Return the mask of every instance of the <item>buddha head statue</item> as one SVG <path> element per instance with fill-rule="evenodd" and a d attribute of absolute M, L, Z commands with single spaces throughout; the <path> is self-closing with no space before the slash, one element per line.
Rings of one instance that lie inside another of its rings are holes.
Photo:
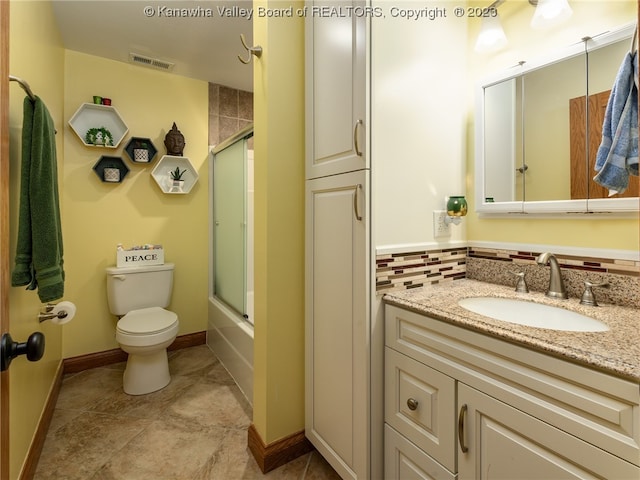
<path fill-rule="evenodd" d="M 174 121 L 172 128 L 166 135 L 164 142 L 168 155 L 182 156 L 185 144 L 185 140 L 183 135 L 178 129 Z"/>

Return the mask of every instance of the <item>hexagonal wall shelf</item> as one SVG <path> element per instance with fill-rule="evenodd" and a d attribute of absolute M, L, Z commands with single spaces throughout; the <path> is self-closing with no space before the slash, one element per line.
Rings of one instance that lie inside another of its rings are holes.
<path fill-rule="evenodd" d="M 136 163 L 148 163 L 152 162 L 157 153 L 157 149 L 156 148 L 149 138 L 136 137 L 132 137 L 127 144 L 125 151 L 131 160 Z"/>
<path fill-rule="evenodd" d="M 93 169 L 97 176 L 105 183 L 121 183 L 129 172 L 129 168 L 125 164 L 121 157 L 102 156 L 94 166 Z"/>
<path fill-rule="evenodd" d="M 164 155 L 158 162 L 158 163 L 151 173 L 153 178 L 164 193 L 173 194 L 186 194 L 190 192 L 192 188 L 198 180 L 199 175 L 187 157 Z M 184 175 L 184 183 L 180 186 L 174 185 L 170 173 L 177 168 L 187 171 Z"/>
<path fill-rule="evenodd" d="M 116 148 L 128 132 L 128 128 L 120 115 L 114 107 L 89 103 L 83 103 L 68 122 L 72 129 L 81 140 L 85 146 L 111 148 Z M 107 144 L 102 144 L 103 137 L 109 135 L 112 137 L 111 141 L 107 138 Z M 108 133 L 107 135 L 101 129 L 106 129 Z M 93 143 L 96 137 L 95 141 L 101 143 Z"/>

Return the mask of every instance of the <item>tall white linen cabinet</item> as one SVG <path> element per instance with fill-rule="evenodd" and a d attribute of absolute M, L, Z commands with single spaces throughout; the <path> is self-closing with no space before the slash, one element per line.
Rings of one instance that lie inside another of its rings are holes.
<path fill-rule="evenodd" d="M 307 437 L 343 479 L 370 479 L 370 340 L 371 240 L 369 86 L 369 19 L 367 15 L 356 15 L 369 3 L 362 1 L 318 1 L 308 0 L 305 23 L 306 47 L 306 208 L 305 367 L 305 431 Z"/>

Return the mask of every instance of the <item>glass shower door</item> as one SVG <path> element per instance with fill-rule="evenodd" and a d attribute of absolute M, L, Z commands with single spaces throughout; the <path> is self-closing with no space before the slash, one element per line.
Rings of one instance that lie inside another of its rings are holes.
<path fill-rule="evenodd" d="M 247 241 L 247 138 L 242 138 L 214 154 L 213 163 L 213 279 L 214 295 L 246 318 L 247 309 L 246 296 L 247 280 L 246 276 L 247 268 L 246 245 Z"/>

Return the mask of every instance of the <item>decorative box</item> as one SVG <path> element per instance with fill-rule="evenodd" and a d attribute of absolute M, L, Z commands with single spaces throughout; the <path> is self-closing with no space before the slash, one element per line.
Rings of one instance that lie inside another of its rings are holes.
<path fill-rule="evenodd" d="M 152 249 L 141 249 L 117 250 L 117 257 L 116 266 L 119 267 L 144 266 L 149 265 L 160 265 L 164 264 L 164 248 L 154 248 Z"/>

